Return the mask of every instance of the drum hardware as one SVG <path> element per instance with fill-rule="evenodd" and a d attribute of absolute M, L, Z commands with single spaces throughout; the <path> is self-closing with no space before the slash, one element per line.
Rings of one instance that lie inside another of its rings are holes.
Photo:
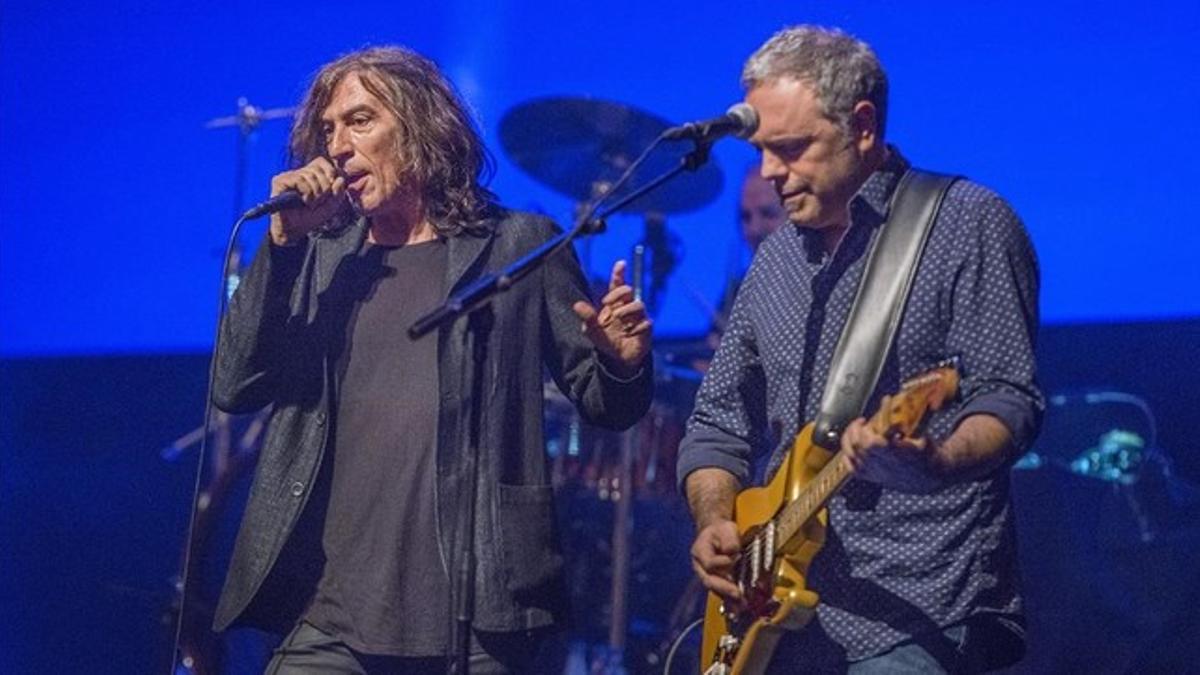
<path fill-rule="evenodd" d="M 1094 479 L 1128 485 L 1134 484 L 1147 461 L 1169 465 L 1169 460 L 1161 449 L 1157 448 L 1157 423 L 1148 403 L 1140 397 L 1130 393 L 1107 390 L 1088 390 L 1080 392 L 1059 392 L 1047 396 L 1048 408 L 1041 435 L 1033 448 L 1016 462 L 1013 468 L 1021 470 L 1051 467 Z"/>
<path fill-rule="evenodd" d="M 524 102 L 506 112 L 499 125 L 500 141 L 506 155 L 528 175 L 555 191 L 578 202 L 585 202 L 605 193 L 636 157 L 671 125 L 664 119 L 621 103 L 585 97 L 547 97 Z M 625 207 L 623 213 L 657 212 L 663 214 L 687 212 L 703 207 L 719 196 L 723 183 L 722 173 L 715 164 L 709 164 L 696 171 L 662 186 Z M 664 147 L 645 162 L 638 174 L 656 175 L 678 164 L 683 148 Z"/>
<path fill-rule="evenodd" d="M 212 634 L 209 625 L 215 598 L 205 597 L 200 588 L 200 561 L 194 558 L 188 563 L 189 551 L 206 549 L 235 482 L 252 466 L 270 411 L 266 409 L 247 418 L 235 450 L 233 440 L 236 417 L 214 410 L 211 422 L 180 436 L 159 453 L 165 461 L 177 461 L 187 449 L 198 445 L 201 450 L 200 462 L 204 461 L 208 443 L 212 443 L 212 452 L 207 456 L 208 466 L 200 465 L 197 470 L 207 474 L 207 480 L 197 493 L 191 531 L 181 557 L 180 572 L 171 582 L 174 590 L 172 603 L 167 613 L 178 628 L 173 653 L 175 673 L 214 673 L 220 669 L 222 647 L 220 638 Z M 261 109 L 251 104 L 246 97 L 238 97 L 234 115 L 212 118 L 203 125 L 207 129 L 234 128 L 238 130 L 235 155 L 233 195 L 233 212 L 235 220 L 243 213 L 247 176 L 248 148 L 254 134 L 263 122 L 292 118 L 296 108 Z M 226 265 L 227 273 L 222 287 L 226 298 L 231 298 L 239 285 L 244 267 L 243 249 L 238 242 L 233 242 Z"/>
<path fill-rule="evenodd" d="M 547 97 L 528 101 L 511 108 L 500 121 L 500 142 L 507 156 L 530 177 L 576 202 L 576 212 L 588 202 L 606 193 L 640 153 L 671 126 L 665 119 L 621 103 L 585 97 Z M 642 215 L 645 229 L 640 243 L 649 258 L 645 270 L 650 279 L 643 298 L 651 315 L 655 314 L 669 278 L 681 257 L 682 241 L 667 228 L 666 215 L 699 209 L 718 197 L 723 187 L 723 175 L 719 167 L 711 163 L 661 186 L 627 205 L 620 212 Z M 658 175 L 681 163 L 685 148 L 666 143 L 647 158 L 636 175 Z M 585 253 L 585 266 L 591 262 Z"/>
<path fill-rule="evenodd" d="M 1157 423 L 1148 403 L 1142 398 L 1131 393 L 1108 390 L 1088 390 L 1080 392 L 1059 392 L 1047 396 L 1048 405 L 1042 431 L 1035 446 L 1014 464 L 1013 469 L 1019 472 L 1046 469 L 1081 477 L 1085 480 L 1108 485 L 1122 507 L 1113 512 L 1131 524 L 1131 532 L 1143 545 L 1153 542 L 1164 532 L 1172 528 L 1180 513 L 1187 510 L 1186 487 L 1174 477 L 1173 462 L 1165 450 L 1156 445 Z"/>
<path fill-rule="evenodd" d="M 1071 470 L 1078 474 L 1128 485 L 1136 481 L 1143 462 L 1145 442 L 1137 433 L 1119 429 L 1114 429 L 1101 436 L 1096 447 L 1086 450 L 1069 465 Z"/>
<path fill-rule="evenodd" d="M 247 179 L 248 147 L 253 135 L 262 122 L 284 119 L 291 119 L 296 111 L 295 107 L 282 107 L 263 110 L 251 105 L 246 97 L 239 97 L 236 104 L 238 109 L 234 115 L 214 118 L 205 123 L 204 128 L 209 129 L 238 128 L 238 133 L 235 154 L 234 187 L 233 194 L 233 219 L 237 220 L 244 212 L 245 191 Z M 227 297 L 232 297 L 240 280 L 243 267 L 243 250 L 239 243 L 235 242 L 228 267 L 230 271 L 225 284 Z"/>
<path fill-rule="evenodd" d="M 249 103 L 247 97 L 239 97 L 236 104 L 237 108 L 235 115 L 212 118 L 203 125 L 207 129 L 218 129 L 236 127 L 238 131 L 235 159 L 233 216 L 235 220 L 244 212 L 244 200 L 248 154 L 247 147 L 254 133 L 263 122 L 269 121 L 291 119 L 297 110 L 293 107 L 281 107 L 262 110 Z"/>
<path fill-rule="evenodd" d="M 592 672 L 624 672 L 623 656 L 630 618 L 628 593 L 634 569 L 631 547 L 635 502 L 662 494 L 675 501 L 674 460 L 683 425 L 671 406 L 657 397 L 645 420 L 619 436 L 579 426 L 575 412 L 554 404 L 547 407 L 566 415 L 566 419 L 547 418 L 547 450 L 551 459 L 553 479 L 561 494 L 574 499 L 589 498 L 611 505 L 613 522 L 608 551 L 611 564 L 607 641 L 591 664 Z M 553 97 L 527 101 L 507 111 L 500 124 L 501 145 L 509 158 L 531 177 L 580 205 L 609 194 L 615 181 L 630 167 L 634 160 L 670 126 L 666 120 L 623 104 L 588 98 Z M 720 170 L 712 164 L 629 203 L 620 212 L 642 214 L 644 230 L 631 255 L 631 284 L 651 315 L 657 313 L 658 300 L 680 256 L 680 240 L 667 229 L 666 214 L 692 210 L 708 204 L 720 193 L 723 179 Z M 638 174 L 655 175 L 680 164 L 679 148 L 664 147 L 646 160 Z M 673 383 L 698 381 L 699 376 L 663 362 L 655 371 Z"/>

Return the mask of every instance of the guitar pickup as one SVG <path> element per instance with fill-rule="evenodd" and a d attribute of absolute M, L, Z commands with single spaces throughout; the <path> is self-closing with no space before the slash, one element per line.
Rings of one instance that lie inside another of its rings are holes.
<path fill-rule="evenodd" d="M 773 519 L 768 522 L 765 533 L 765 552 L 764 569 L 769 570 L 773 569 L 775 544 L 776 542 L 776 524 Z"/>
<path fill-rule="evenodd" d="M 762 540 L 761 536 L 756 536 L 753 540 L 750 553 L 750 586 L 757 586 L 762 558 Z"/>

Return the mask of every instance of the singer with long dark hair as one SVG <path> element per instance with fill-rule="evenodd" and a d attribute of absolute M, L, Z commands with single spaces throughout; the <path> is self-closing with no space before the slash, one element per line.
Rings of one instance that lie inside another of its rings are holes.
<path fill-rule="evenodd" d="M 321 68 L 304 99 L 290 138 L 294 168 L 271 179 L 272 196 L 294 190 L 304 205 L 272 214 L 269 231 L 222 324 L 213 397 L 219 408 L 240 414 L 273 405 L 270 426 L 215 618 L 216 630 L 241 622 L 287 634 L 268 667 L 268 673 L 367 672 L 436 672 L 444 669 L 451 640 L 451 566 L 463 536 L 473 446 L 478 451 L 473 533 L 476 568 L 470 672 L 530 672 L 562 614 L 563 579 L 542 437 L 542 374 L 545 367 L 587 420 L 617 429 L 630 426 L 647 410 L 653 389 L 649 362 L 650 320 L 623 280 L 623 262 L 614 265 L 607 295 L 593 308 L 578 262 L 569 248 L 493 300 L 485 311 L 415 340 L 405 332 L 414 320 L 484 272 L 500 269 L 552 236 L 557 228 L 545 218 L 505 210 L 483 185 L 491 162 L 465 108 L 435 64 L 405 48 L 383 47 L 353 52 Z"/>

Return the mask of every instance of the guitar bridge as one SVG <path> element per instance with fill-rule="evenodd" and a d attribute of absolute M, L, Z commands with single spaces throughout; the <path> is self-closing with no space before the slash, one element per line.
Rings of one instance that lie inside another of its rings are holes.
<path fill-rule="evenodd" d="M 703 675 L 732 675 L 732 667 L 730 664 L 733 662 L 735 653 L 740 645 L 740 641 L 736 636 L 729 634 L 723 634 L 719 639 L 717 645 L 717 656 L 715 661 L 704 671 Z"/>
<path fill-rule="evenodd" d="M 727 608 L 727 607 L 723 602 L 719 608 L 719 612 L 725 619 L 728 624 L 733 625 L 737 624 L 740 618 L 738 613 Z M 721 640 L 731 636 L 723 636 Z"/>

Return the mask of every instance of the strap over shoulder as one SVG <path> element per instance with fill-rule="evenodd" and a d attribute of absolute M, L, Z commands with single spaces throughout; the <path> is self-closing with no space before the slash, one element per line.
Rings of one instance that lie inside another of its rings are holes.
<path fill-rule="evenodd" d="M 910 168 L 901 178 L 894 192 L 887 220 L 876 235 L 854 303 L 835 350 L 815 424 L 813 438 L 816 443 L 834 451 L 839 446 L 841 433 L 850 421 L 863 414 L 866 403 L 877 382 L 903 313 L 919 261 L 938 211 L 948 189 L 959 178 Z"/>

